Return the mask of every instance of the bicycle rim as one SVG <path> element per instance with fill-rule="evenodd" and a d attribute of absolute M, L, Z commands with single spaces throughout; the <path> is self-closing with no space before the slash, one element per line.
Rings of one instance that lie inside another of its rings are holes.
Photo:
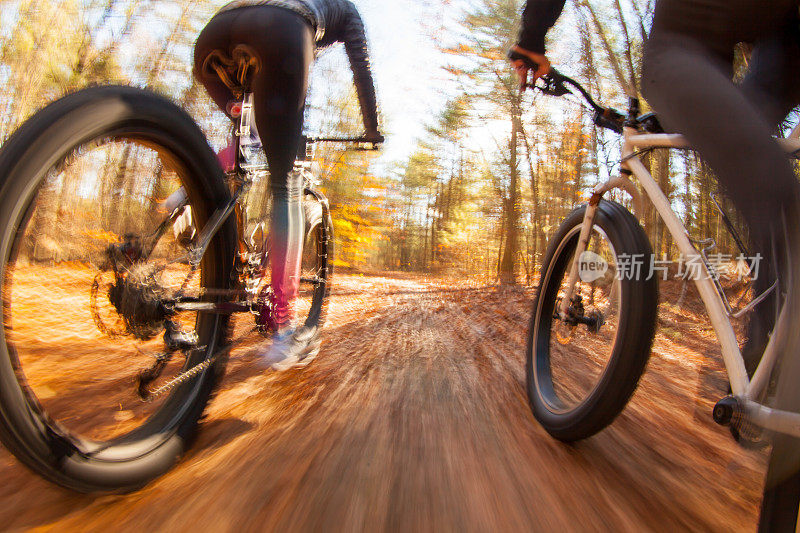
<path fill-rule="evenodd" d="M 188 294 L 197 294 L 210 281 L 204 270 L 209 266 L 209 255 L 194 275 L 183 258 L 192 224 L 179 236 L 170 225 L 160 237 L 153 234 L 167 215 L 162 201 L 185 184 L 182 167 L 173 153 L 135 134 L 126 133 L 83 142 L 66 151 L 47 172 L 33 195 L 13 243 L 4 283 L 4 322 L 8 351 L 28 402 L 51 429 L 88 457 L 134 442 L 140 455 L 150 452 L 172 436 L 165 429 L 191 396 L 190 384 L 152 402 L 145 402 L 136 393 L 136 376 L 164 353 L 165 319 L 146 300 L 177 292 L 182 286 Z M 174 354 L 153 386 L 172 378 L 206 357 L 204 352 L 215 333 L 217 318 L 187 311 L 169 318 L 182 333 L 198 335 L 197 350 Z M 137 282 L 120 286 L 109 256 L 117 255 L 123 277 Z M 196 217 L 208 208 L 190 202 Z"/>
<path fill-rule="evenodd" d="M 544 281 L 546 289 L 542 306 L 536 344 L 541 355 L 537 360 L 536 369 L 540 394 L 551 412 L 561 414 L 576 410 L 591 398 L 607 373 L 617 345 L 621 307 L 621 284 L 617 274 L 618 269 L 616 252 L 607 235 L 600 227 L 594 225 L 587 249 L 581 260 L 583 266 L 573 293 L 573 302 L 569 306 L 573 319 L 564 319 L 558 316 L 560 303 L 566 294 L 570 269 L 573 262 L 581 227 L 576 225 L 562 241 Z"/>

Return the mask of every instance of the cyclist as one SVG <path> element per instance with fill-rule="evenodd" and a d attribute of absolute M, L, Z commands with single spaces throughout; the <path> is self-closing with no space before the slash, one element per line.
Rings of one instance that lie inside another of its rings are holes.
<path fill-rule="evenodd" d="M 764 259 L 756 285 L 757 292 L 768 288 L 776 278 L 782 281 L 781 292 L 789 291 L 792 277 L 797 278 L 798 264 L 791 265 L 787 243 L 796 241 L 798 229 L 799 184 L 784 153 L 772 136 L 776 126 L 800 100 L 800 31 L 797 0 L 657 0 L 651 33 L 645 48 L 642 81 L 642 91 L 666 128 L 683 134 L 716 173 L 720 184 L 742 215 L 749 229 L 753 253 L 760 253 Z M 522 31 L 515 51 L 530 58 L 540 66 L 533 73 L 520 61 L 513 62 L 524 87 L 529 77 L 535 79 L 548 73 L 551 67 L 546 55 L 544 37 L 561 12 L 565 0 L 529 0 L 524 10 Z M 772 454 L 780 447 L 786 458 L 771 463 L 762 516 L 768 516 L 780 507 L 782 495 L 800 491 L 800 475 L 794 475 L 800 463 L 796 443 L 778 436 Z M 778 300 L 776 296 L 761 304 L 751 320 L 748 342 L 743 351 L 748 370 L 752 373 L 757 365 L 773 323 Z M 732 82 L 732 70 L 735 44 L 746 42 L 754 45 L 748 73 L 740 86 Z M 784 379 L 777 391 L 777 404 L 797 407 L 797 388 Z"/>
<path fill-rule="evenodd" d="M 666 128 L 684 134 L 716 173 L 720 183 L 741 213 L 750 229 L 753 251 L 763 257 L 757 289 L 766 290 L 775 278 L 782 257 L 774 255 L 782 249 L 778 215 L 797 198 L 798 186 L 788 161 L 771 134 L 791 109 L 800 102 L 800 53 L 798 23 L 798 0 L 777 0 L 767 3 L 757 0 L 657 0 L 651 34 L 645 48 L 642 82 L 643 91 Z M 540 66 L 532 73 L 521 60 L 513 62 L 524 87 L 529 77 L 535 80 L 549 72 L 550 64 L 545 51 L 544 35 L 561 13 L 565 0 L 529 0 L 523 13 L 523 23 L 518 43 L 512 50 L 527 56 Z M 772 324 L 771 312 L 760 312 L 752 322 L 749 342 L 744 354 L 748 369 L 752 373 L 756 367 Z M 732 82 L 732 68 L 735 46 L 739 41 L 755 44 L 748 74 L 739 86 Z M 772 297 L 761 309 L 777 305 Z M 763 186 L 762 176 L 768 176 L 769 187 Z"/>
<path fill-rule="evenodd" d="M 352 71 L 366 131 L 364 141 L 379 143 L 384 140 L 379 131 L 376 99 L 363 23 L 356 7 L 349 0 L 238 0 L 225 5 L 203 29 L 195 44 L 195 74 L 221 109 L 226 110 L 233 97 L 229 88 L 216 76 L 203 76 L 202 64 L 215 49 L 228 52 L 238 45 L 247 45 L 258 54 L 261 65 L 253 80 L 255 121 L 268 160 L 273 200 L 270 229 L 271 247 L 270 255 L 275 321 L 278 325 L 270 349 L 262 354 L 264 363 L 279 371 L 302 361 L 307 362 L 319 352 L 318 330 L 292 327 L 292 304 L 297 294 L 304 232 L 304 213 L 302 203 L 302 177 L 291 171 L 300 145 L 309 72 L 316 48 L 343 41 Z"/>

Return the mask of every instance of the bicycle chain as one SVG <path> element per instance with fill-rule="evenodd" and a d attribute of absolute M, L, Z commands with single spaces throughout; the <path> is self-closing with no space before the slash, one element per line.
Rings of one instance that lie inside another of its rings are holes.
<path fill-rule="evenodd" d="M 176 293 L 175 292 L 174 298 L 178 298 L 184 296 L 185 291 L 188 289 L 188 286 L 198 270 L 198 267 L 193 265 L 189 273 Z"/>
<path fill-rule="evenodd" d="M 157 398 L 195 377 L 207 369 L 211 367 L 224 352 L 231 349 L 233 345 L 241 340 L 253 331 L 251 330 L 233 341 L 206 360 L 183 372 L 165 384 L 153 391 L 143 390 L 148 394 L 141 399 L 146 402 L 152 402 Z M 173 297 L 176 299 L 184 295 L 189 285 L 199 269 L 195 266 L 192 266 L 190 271 Z M 157 359 L 164 356 L 166 354 L 161 354 Z M 195 350 L 203 348 L 195 348 Z"/>
<path fill-rule="evenodd" d="M 183 372 L 165 384 L 153 391 L 147 391 L 148 395 L 141 400 L 149 403 L 178 386 L 190 380 L 209 368 L 222 356 L 233 349 L 233 347 L 245 338 L 257 330 L 257 326 L 247 331 L 220 349 L 210 357 L 204 361 Z M 204 348 L 195 348 L 195 350 L 200 349 Z"/>

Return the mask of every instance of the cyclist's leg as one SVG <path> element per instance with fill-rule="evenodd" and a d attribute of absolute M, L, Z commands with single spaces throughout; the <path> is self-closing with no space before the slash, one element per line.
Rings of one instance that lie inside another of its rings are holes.
<path fill-rule="evenodd" d="M 275 318 L 279 327 L 288 324 L 292 318 L 291 305 L 298 291 L 304 229 L 304 213 L 302 203 L 302 177 L 292 171 L 302 135 L 303 114 L 308 82 L 309 69 L 314 57 L 314 44 L 312 28 L 304 19 L 292 12 L 278 8 L 250 8 L 255 13 L 238 18 L 232 28 L 234 35 L 242 37 L 242 42 L 253 47 L 260 55 L 262 66 L 253 83 L 256 122 L 269 164 L 273 205 L 270 230 L 272 282 L 275 298 Z"/>
<path fill-rule="evenodd" d="M 800 101 L 800 78 L 797 74 L 800 70 L 800 39 L 798 21 L 794 20 L 781 33 L 767 36 L 756 43 L 750 61 L 748 71 L 741 85 L 743 91 L 750 101 L 758 104 L 761 113 L 769 124 L 777 127 Z M 743 349 L 743 353 L 749 373 L 753 373 L 760 359 L 774 325 L 778 310 L 778 301 L 777 294 L 773 292 L 760 306 L 761 312 L 753 314 L 748 325 L 747 341 Z M 759 294 L 769 289 L 775 280 L 773 269 L 763 269 L 754 284 L 755 293 Z"/>
<path fill-rule="evenodd" d="M 229 102 L 234 98 L 229 88 L 217 76 L 204 76 L 202 69 L 205 59 L 215 50 L 229 51 L 231 42 L 230 37 L 230 27 L 232 22 L 236 17 L 235 10 L 214 16 L 204 28 L 196 40 L 194 52 L 194 74 L 196 78 L 204 87 L 219 108 L 225 112 Z"/>
<path fill-rule="evenodd" d="M 755 43 L 748 71 L 741 85 L 742 89 L 752 100 L 760 105 L 762 113 L 770 124 L 779 124 L 800 101 L 800 40 L 800 20 L 794 18 L 781 33 L 769 36 Z"/>
<path fill-rule="evenodd" d="M 763 83 L 760 92 L 735 86 L 730 80 L 730 59 L 720 54 L 720 47 L 704 46 L 702 38 L 674 34 L 660 29 L 657 16 L 646 54 L 643 78 L 643 89 L 650 102 L 663 119 L 666 126 L 684 134 L 716 172 L 720 182 L 743 216 L 750 231 L 753 250 L 762 253 L 780 276 L 789 316 L 800 316 L 800 259 L 790 256 L 800 250 L 798 242 L 800 186 L 785 155 L 771 136 L 780 105 L 764 100 L 764 94 L 775 94 Z M 778 435 L 775 440 L 762 513 L 765 518 L 785 503 L 780 498 L 800 491 L 800 481 L 796 474 L 800 460 L 796 440 Z M 793 380 L 781 379 L 777 387 L 776 404 L 779 408 L 796 409 L 800 401 L 800 389 Z M 782 376 L 800 376 L 800 360 L 795 353 L 784 353 L 781 369 Z M 800 342 L 800 330 L 790 327 L 778 342 L 784 348 L 796 348 Z M 795 2 L 787 2 L 787 11 L 780 12 L 776 3 L 760 9 L 789 21 L 794 19 Z"/>
<path fill-rule="evenodd" d="M 202 60 L 214 49 L 228 50 L 235 44 L 246 44 L 253 48 L 259 56 L 261 68 L 253 80 L 253 89 L 256 123 L 269 164 L 273 206 L 270 226 L 272 285 L 275 295 L 275 319 L 279 325 L 286 325 L 291 319 L 291 303 L 297 294 L 304 228 L 304 215 L 302 203 L 302 178 L 291 172 L 300 142 L 303 122 L 303 111 L 308 83 L 308 74 L 314 51 L 313 31 L 303 18 L 292 12 L 278 7 L 256 6 L 229 11 L 216 16 L 202 32 L 196 46 L 196 64 L 202 65 Z M 224 110 L 232 96 L 221 80 L 200 78 L 218 106 Z"/>
<path fill-rule="evenodd" d="M 771 124 L 778 124 L 800 101 L 800 79 L 797 75 L 800 70 L 800 27 L 795 19 L 782 34 L 760 41 L 754 49 L 748 73 L 742 84 L 743 90 L 763 105 L 762 109 Z M 796 473 L 800 462 L 800 453 L 797 440 L 786 436 L 778 435 L 774 438 L 761 511 L 760 531 L 794 530 L 797 513 L 797 505 L 800 500 L 800 476 Z M 788 409 L 796 409 L 800 402 L 797 384 L 792 380 L 782 379 L 777 389 L 776 400 L 779 405 Z M 782 363 L 781 374 L 788 376 L 800 376 L 800 359 L 797 354 L 787 354 Z M 772 325 L 771 321 L 762 325 L 764 331 L 760 332 L 765 338 Z M 775 298 L 763 304 L 775 306 Z M 760 333 L 751 329 L 751 337 Z"/>
<path fill-rule="evenodd" d="M 214 50 L 230 51 L 230 24 L 236 16 L 234 12 L 225 12 L 213 18 L 201 32 L 195 44 L 194 59 L 194 76 L 204 87 L 213 100 L 222 111 L 227 113 L 227 106 L 235 97 L 228 88 L 217 75 L 209 76 L 204 75 L 202 67 L 205 60 Z M 233 143 L 229 141 L 229 145 L 217 153 L 218 159 L 224 171 L 229 171 L 234 168 L 236 156 Z"/>
<path fill-rule="evenodd" d="M 773 82 L 775 75 L 767 79 L 768 60 L 777 61 L 768 46 L 759 47 L 754 61 L 759 72 L 740 89 L 731 80 L 732 47 L 737 41 L 750 39 L 768 43 L 783 34 L 796 17 L 797 0 L 776 0 L 767 5 L 758 0 L 659 0 L 650 40 L 646 46 L 642 89 L 666 126 L 685 135 L 717 173 L 720 181 L 744 215 L 751 229 L 769 225 L 775 219 L 773 208 L 786 203 L 798 188 L 790 167 L 782 151 L 772 138 L 773 129 L 781 111 L 787 109 L 792 91 L 776 94 L 778 84 Z M 763 187 L 762 176 L 769 176 L 771 188 Z M 707 18 L 698 20 L 697 15 L 704 12 Z M 764 77 L 765 82 L 757 83 L 757 77 Z"/>
<path fill-rule="evenodd" d="M 773 125 L 764 115 L 765 104 L 754 99 L 755 95 L 746 93 L 731 81 L 729 59 L 697 39 L 662 31 L 654 24 L 653 35 L 648 43 L 643 78 L 643 88 L 649 101 L 659 113 L 666 126 L 685 135 L 717 173 L 720 183 L 744 217 L 751 234 L 752 252 L 762 254 L 759 277 L 766 275 L 767 280 L 773 277 L 782 260 L 775 252 L 784 250 L 780 214 L 798 198 L 798 186 L 785 155 L 772 138 Z M 747 365 L 752 371 L 760 354 L 753 354 Z M 769 187 L 764 187 L 765 179 L 769 180 Z"/>

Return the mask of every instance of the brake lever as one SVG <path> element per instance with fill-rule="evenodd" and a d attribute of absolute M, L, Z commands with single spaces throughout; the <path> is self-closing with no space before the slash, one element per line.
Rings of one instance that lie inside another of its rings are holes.
<path fill-rule="evenodd" d="M 378 151 L 380 148 L 380 144 L 374 143 L 367 143 L 371 145 L 370 146 L 364 145 L 358 145 L 350 149 L 353 151 Z"/>
<path fill-rule="evenodd" d="M 544 86 L 536 86 L 543 94 L 558 97 L 573 93 L 569 90 L 564 83 L 564 77 L 556 69 L 552 69 L 549 73 L 540 79 L 544 82 Z"/>
<path fill-rule="evenodd" d="M 565 77 L 554 68 L 551 67 L 550 72 L 544 76 L 540 78 L 544 84 L 543 86 L 534 84 L 527 84 L 527 87 L 540 91 L 544 94 L 557 97 L 572 93 L 564 84 Z M 522 61 L 530 70 L 537 71 L 540 66 L 529 57 L 512 49 L 508 51 L 507 56 L 511 61 Z"/>

